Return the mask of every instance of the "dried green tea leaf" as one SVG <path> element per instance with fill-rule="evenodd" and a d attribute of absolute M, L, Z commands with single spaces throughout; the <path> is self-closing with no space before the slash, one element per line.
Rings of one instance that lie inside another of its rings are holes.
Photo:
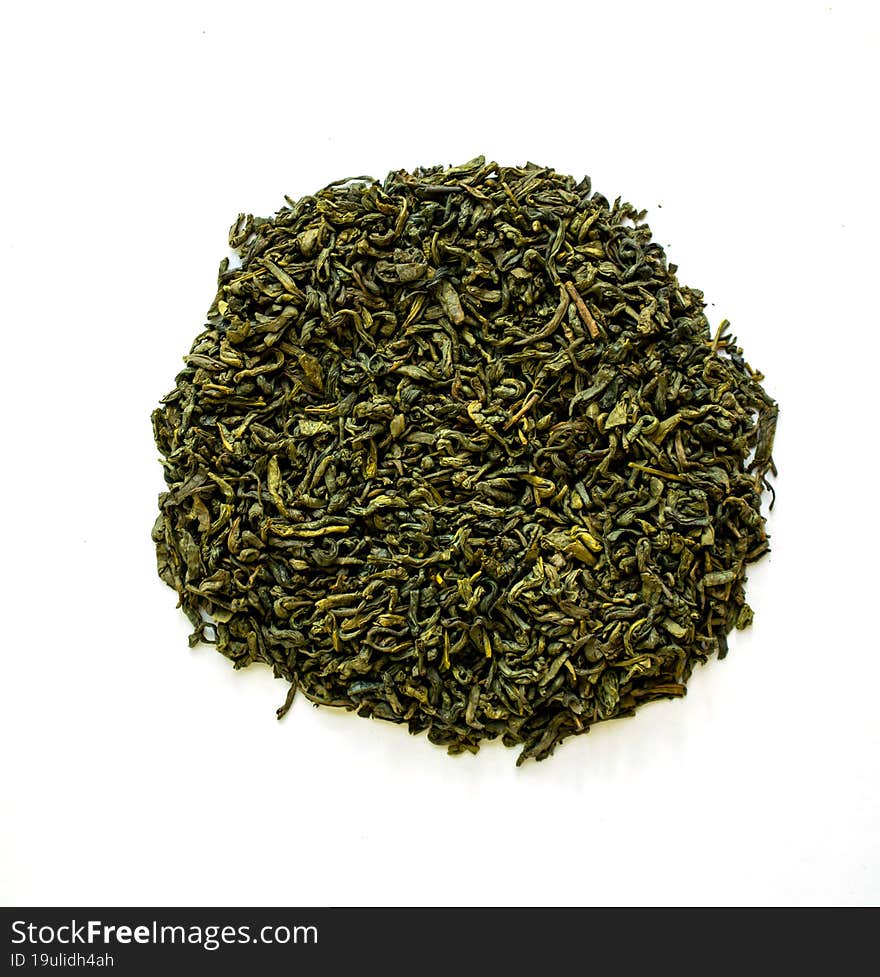
<path fill-rule="evenodd" d="M 777 408 L 723 324 L 711 335 L 701 293 L 682 284 L 636 208 L 593 192 L 590 184 L 539 166 L 503 167 L 479 157 L 468 163 L 337 182 L 263 220 L 240 214 L 229 235 L 241 266 L 221 265 L 217 295 L 174 387 L 152 416 L 167 485 L 153 531 L 160 577 L 175 590 L 194 628 L 191 642 L 210 641 L 238 667 L 263 661 L 291 685 L 282 716 L 299 692 L 313 702 L 400 724 L 457 754 L 495 738 L 523 748 L 519 759 L 546 758 L 560 741 L 657 698 L 681 697 L 695 664 L 726 655 L 728 632 L 752 623 L 744 592 L 746 566 L 769 550 L 761 499 L 772 460 Z"/>

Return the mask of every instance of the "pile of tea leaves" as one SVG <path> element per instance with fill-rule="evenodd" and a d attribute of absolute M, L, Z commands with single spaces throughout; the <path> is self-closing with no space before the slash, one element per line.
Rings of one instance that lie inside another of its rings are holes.
<path fill-rule="evenodd" d="M 498 736 L 524 758 L 546 758 L 561 740 L 662 697 L 682 696 L 695 663 L 726 654 L 728 632 L 752 621 L 744 596 L 745 568 L 769 549 L 760 503 L 769 471 L 777 409 L 723 324 L 710 334 L 701 293 L 681 284 L 637 209 L 592 192 L 590 184 L 533 164 L 506 168 L 479 158 L 460 167 L 393 171 L 383 182 L 358 177 L 289 203 L 270 220 L 240 215 L 229 235 L 241 267 L 222 261 L 216 298 L 172 391 L 152 416 L 167 485 L 153 532 L 160 576 L 174 589 L 195 630 L 190 642 L 210 641 L 238 667 L 261 661 L 291 685 L 282 716 L 298 692 L 312 702 L 398 723 L 457 754 Z"/>

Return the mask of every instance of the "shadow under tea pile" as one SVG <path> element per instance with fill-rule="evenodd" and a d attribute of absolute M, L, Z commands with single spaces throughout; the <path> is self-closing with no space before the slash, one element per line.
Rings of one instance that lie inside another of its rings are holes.
<path fill-rule="evenodd" d="M 507 169 L 479 158 L 461 167 L 392 172 L 383 183 L 360 177 L 293 202 L 270 220 L 241 216 L 229 234 L 242 266 L 221 263 L 218 294 L 175 387 L 152 417 L 168 486 L 154 530 L 160 576 L 175 590 L 195 629 L 191 642 L 210 641 L 238 667 L 263 661 L 292 685 L 282 715 L 298 690 L 312 702 L 400 723 L 457 753 L 499 736 L 526 757 L 546 758 L 561 740 L 659 697 L 681 696 L 695 663 L 726 652 L 726 634 L 752 620 L 744 595 L 745 567 L 769 549 L 760 504 L 770 459 L 777 408 L 723 329 L 710 336 L 700 293 L 681 285 L 636 209 L 592 193 L 590 184 L 535 165 Z"/>

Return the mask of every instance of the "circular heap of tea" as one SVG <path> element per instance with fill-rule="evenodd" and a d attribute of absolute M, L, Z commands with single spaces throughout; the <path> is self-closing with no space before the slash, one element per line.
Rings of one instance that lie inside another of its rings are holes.
<path fill-rule="evenodd" d="M 312 701 L 399 723 L 458 754 L 494 737 L 523 748 L 519 759 L 547 757 L 561 740 L 659 697 L 681 696 L 695 663 L 726 652 L 726 635 L 752 619 L 744 594 L 745 567 L 769 549 L 760 504 L 770 459 L 777 408 L 723 327 L 710 336 L 701 293 L 682 286 L 635 208 L 591 192 L 591 185 L 542 167 L 507 168 L 479 159 L 460 167 L 393 172 L 381 184 L 367 177 L 336 183 L 264 220 L 241 215 L 229 234 L 241 267 L 221 263 L 218 294 L 173 390 L 152 417 L 168 486 L 154 531 L 160 575 L 176 592 L 195 629 L 191 642 L 212 641 L 237 667 L 263 661 L 292 686 L 282 716 L 298 690 Z"/>

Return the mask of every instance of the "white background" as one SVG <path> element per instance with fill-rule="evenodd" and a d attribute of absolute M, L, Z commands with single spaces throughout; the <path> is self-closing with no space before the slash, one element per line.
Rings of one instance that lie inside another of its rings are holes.
<path fill-rule="evenodd" d="M 0 898 L 6 905 L 641 904 L 879 904 L 880 898 L 880 657 L 878 653 L 878 300 L 877 5 L 870 3 L 649 3 L 249 3 L 10 4 L 0 39 L 2 93 L 2 636 Z M 298 703 L 283 724 L 274 719 L 286 689 L 265 670 L 236 671 L 210 648 L 187 649 L 188 624 L 156 574 L 150 532 L 163 483 L 149 413 L 169 389 L 210 304 L 229 226 L 239 211 L 265 214 L 340 177 L 467 160 L 480 152 L 505 164 L 545 163 L 649 209 L 649 221 L 686 282 L 704 290 L 713 327 L 724 316 L 781 406 L 771 556 L 749 575 L 754 629 L 733 639 L 729 658 L 696 671 L 685 700 L 659 703 L 565 743 L 549 761 L 515 769 L 515 753 L 498 746 L 457 759 L 396 727 Z"/>

